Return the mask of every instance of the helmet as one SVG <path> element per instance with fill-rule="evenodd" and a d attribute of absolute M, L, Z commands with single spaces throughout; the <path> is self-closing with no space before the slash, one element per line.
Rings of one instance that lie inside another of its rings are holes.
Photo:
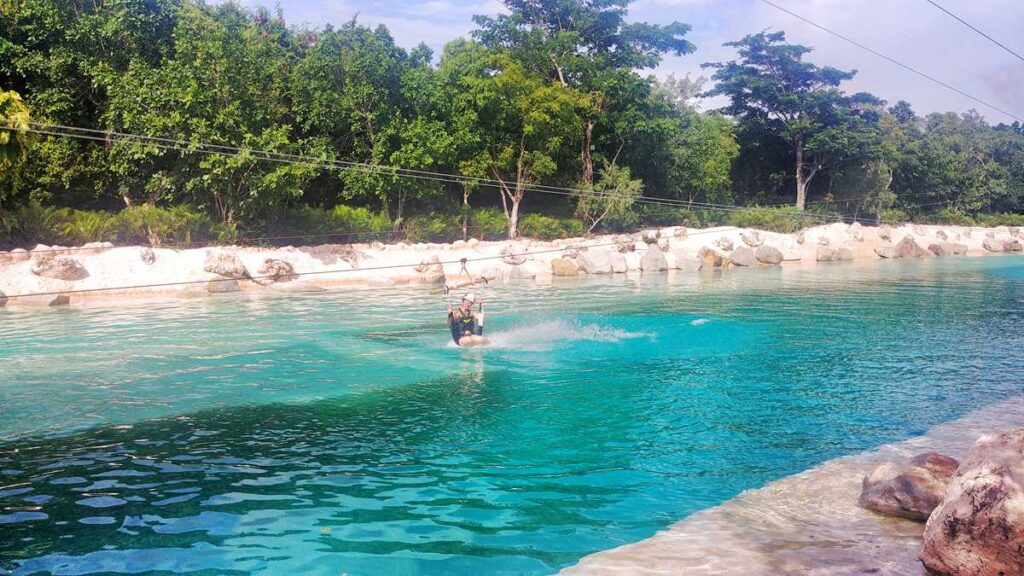
<path fill-rule="evenodd" d="M 465 294 L 463 298 L 463 300 L 468 301 L 472 304 L 475 304 L 476 300 L 476 295 L 472 292 L 468 292 L 470 293 Z"/>

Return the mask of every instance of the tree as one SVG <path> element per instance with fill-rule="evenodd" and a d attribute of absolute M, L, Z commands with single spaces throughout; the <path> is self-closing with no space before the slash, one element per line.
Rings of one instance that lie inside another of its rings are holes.
<path fill-rule="evenodd" d="M 849 113 L 849 101 L 838 88 L 842 81 L 851 79 L 856 74 L 829 67 L 821 68 L 802 59 L 811 50 L 805 46 L 786 44 L 784 32 L 768 33 L 762 32 L 725 45 L 737 48 L 742 60 L 704 65 L 715 70 L 712 79 L 718 83 L 706 94 L 710 96 L 727 95 L 732 102 L 720 111 L 735 117 L 744 123 L 760 125 L 790 144 L 794 157 L 794 175 L 796 183 L 796 208 L 803 210 L 806 204 L 808 187 L 824 165 L 825 156 L 837 152 L 842 153 L 847 143 L 843 137 L 849 134 L 849 126 L 843 122 L 855 116 Z"/>
<path fill-rule="evenodd" d="M 633 215 L 632 208 L 644 189 L 643 181 L 639 179 L 632 179 L 628 168 L 609 164 L 603 169 L 597 182 L 591 187 L 582 188 L 578 193 L 579 197 L 575 214 L 586 224 L 588 233 L 592 232 L 602 221 L 609 220 L 621 225 L 631 224 Z"/>
<path fill-rule="evenodd" d="M 720 115 L 705 115 L 690 111 L 679 119 L 679 126 L 670 144 L 671 159 L 668 172 L 670 189 L 674 196 L 693 201 L 700 199 L 706 202 L 718 202 L 723 203 L 731 201 L 731 166 L 740 151 L 733 130 L 732 122 Z"/>
<path fill-rule="evenodd" d="M 504 54 L 490 55 L 488 64 L 477 69 L 475 74 L 464 79 L 468 101 L 480 123 L 481 150 L 474 164 L 486 171 L 486 175 L 498 182 L 503 209 L 508 221 L 508 238 L 517 238 L 520 206 L 530 186 L 536 184 L 557 171 L 559 156 L 578 125 L 581 100 L 577 93 L 560 85 L 553 85 L 530 73 L 521 65 Z"/>
<path fill-rule="evenodd" d="M 28 142 L 28 134 L 30 118 L 29 110 L 18 93 L 13 91 L 5 91 L 0 88 L 0 120 L 2 124 L 0 131 L 0 174 L 10 170 L 25 159 Z"/>
<path fill-rule="evenodd" d="M 630 0 L 506 0 L 504 4 L 510 13 L 493 17 L 475 16 L 474 20 L 480 28 L 472 33 L 487 47 L 505 51 L 528 70 L 562 86 L 580 92 L 581 103 L 579 134 L 582 181 L 585 186 L 593 185 L 596 129 L 617 114 L 613 104 L 605 98 L 605 87 L 622 79 L 609 77 L 657 66 L 664 54 L 684 55 L 694 51 L 696 47 L 685 38 L 691 27 L 676 21 L 663 25 L 626 21 Z"/>

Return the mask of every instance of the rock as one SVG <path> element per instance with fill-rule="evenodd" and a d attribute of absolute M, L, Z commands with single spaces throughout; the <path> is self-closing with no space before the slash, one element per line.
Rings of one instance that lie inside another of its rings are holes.
<path fill-rule="evenodd" d="M 734 245 L 731 239 L 727 237 L 720 237 L 715 241 L 715 245 L 722 250 L 726 252 L 730 252 L 734 249 Z"/>
<path fill-rule="evenodd" d="M 930 253 L 928 252 L 909 236 L 905 236 L 895 247 L 900 258 L 917 258 L 930 255 Z"/>
<path fill-rule="evenodd" d="M 948 240 L 949 238 L 946 232 L 942 230 L 940 230 L 935 233 L 936 238 L 943 240 Z"/>
<path fill-rule="evenodd" d="M 70 305 L 70 297 L 65 294 L 59 294 L 50 301 L 48 305 L 52 307 L 65 306 Z"/>
<path fill-rule="evenodd" d="M 696 271 L 701 268 L 702 262 L 700 258 L 694 254 L 683 250 L 678 249 L 673 252 L 677 268 L 684 271 Z"/>
<path fill-rule="evenodd" d="M 660 230 L 646 230 L 641 233 L 640 240 L 644 243 L 650 245 L 657 244 L 661 237 Z"/>
<path fill-rule="evenodd" d="M 574 260 L 566 258 L 556 258 L 551 260 L 552 275 L 562 277 L 577 276 L 579 272 L 579 268 L 577 264 Z"/>
<path fill-rule="evenodd" d="M 640 269 L 645 272 L 663 271 L 668 269 L 668 264 L 663 252 L 657 245 L 650 245 L 641 258 L 640 263 Z"/>
<path fill-rule="evenodd" d="M 818 245 L 821 246 L 830 246 L 831 242 L 829 238 L 824 236 L 822 236 L 818 238 Z"/>
<path fill-rule="evenodd" d="M 237 279 L 250 277 L 249 272 L 234 254 L 223 252 L 207 252 L 204 264 L 204 271 L 212 273 L 228 278 Z"/>
<path fill-rule="evenodd" d="M 635 245 L 633 241 L 630 237 L 626 236 L 618 236 L 615 240 L 616 246 L 616 250 L 621 253 L 631 252 L 635 250 Z"/>
<path fill-rule="evenodd" d="M 13 257 L 8 252 L 4 251 L 0 251 L 0 265 L 4 265 L 9 264 L 13 262 Z"/>
<path fill-rule="evenodd" d="M 1022 236 L 1022 232 L 1021 228 L 1014 226 L 1008 227 L 1008 229 L 1009 235 L 1016 237 L 1020 237 Z"/>
<path fill-rule="evenodd" d="M 41 258 L 32 265 L 32 272 L 39 276 L 68 281 L 80 280 L 89 276 L 88 271 L 76 260 L 70 257 L 62 256 Z"/>
<path fill-rule="evenodd" d="M 688 228 L 680 226 L 675 229 L 674 233 L 674 237 L 680 240 L 684 240 L 688 238 Z"/>
<path fill-rule="evenodd" d="M 927 234 L 927 229 L 920 225 L 915 225 L 913 228 L 913 234 L 917 236 L 926 236 Z"/>
<path fill-rule="evenodd" d="M 784 254 L 778 249 L 768 245 L 760 245 L 755 251 L 755 256 L 758 261 L 764 264 L 771 265 L 779 265 L 784 259 Z"/>
<path fill-rule="evenodd" d="M 660 250 L 664 253 L 668 252 L 670 249 L 670 240 L 667 238 L 661 238 L 656 244 Z"/>
<path fill-rule="evenodd" d="M 427 283 L 436 284 L 443 284 L 446 282 L 444 269 L 439 257 L 435 253 L 429 260 L 421 261 L 420 265 L 415 267 L 416 272 L 422 274 L 422 281 Z"/>
<path fill-rule="evenodd" d="M 826 246 L 819 246 L 817 250 L 816 260 L 819 262 L 848 261 L 853 259 L 853 254 L 851 248 Z"/>
<path fill-rule="evenodd" d="M 863 227 L 859 222 L 855 222 L 850 226 L 849 233 L 851 239 L 857 242 L 862 242 L 864 238 L 863 233 Z"/>
<path fill-rule="evenodd" d="M 480 243 L 479 239 L 475 238 L 471 238 L 467 240 L 467 246 L 471 248 L 476 248 L 479 244 Z"/>
<path fill-rule="evenodd" d="M 295 279 L 294 269 L 291 263 L 280 259 L 272 258 L 266 258 L 258 271 L 258 283 L 263 284 L 268 284 L 276 282 L 287 282 Z M 444 276 L 443 270 L 439 270 L 442 281 Z"/>
<path fill-rule="evenodd" d="M 10 251 L 10 256 L 13 262 L 27 261 L 31 258 L 31 254 L 27 251 L 21 248 L 16 248 Z"/>
<path fill-rule="evenodd" d="M 736 248 L 735 248 L 729 256 L 729 260 L 732 265 L 744 267 L 756 266 L 758 262 L 754 250 L 747 246 L 741 246 Z"/>
<path fill-rule="evenodd" d="M 1004 242 L 1004 251 L 1009 252 L 1019 252 L 1024 251 L 1024 247 L 1019 240 L 1012 239 Z"/>
<path fill-rule="evenodd" d="M 2 307 L 6 305 L 8 301 L 8 299 L 6 295 L 3 291 L 0 291 L 0 307 Z"/>
<path fill-rule="evenodd" d="M 995 231 L 993 230 L 989 230 L 985 232 L 985 237 L 989 239 L 995 239 Z"/>
<path fill-rule="evenodd" d="M 891 259 L 900 257 L 899 253 L 896 247 L 891 245 L 881 245 L 874 248 L 874 252 L 880 257 L 886 259 Z"/>
<path fill-rule="evenodd" d="M 1005 252 L 1005 243 L 1002 241 L 996 240 L 993 238 L 986 238 L 983 242 L 983 248 L 990 252 Z"/>
<path fill-rule="evenodd" d="M 140 257 L 143 262 L 150 265 L 154 263 L 156 259 L 156 256 L 152 249 L 145 247 L 140 249 Z"/>
<path fill-rule="evenodd" d="M 606 249 L 591 249 L 580 253 L 577 257 L 576 261 L 580 269 L 589 274 L 609 274 L 613 272 L 611 257 L 611 251 Z"/>
<path fill-rule="evenodd" d="M 31 249 L 31 251 L 34 255 L 37 254 L 48 254 L 52 252 L 50 246 L 45 245 L 41 244 L 37 244 L 36 246 Z"/>
<path fill-rule="evenodd" d="M 921 559 L 927 569 L 940 574 L 982 576 L 1019 576 L 1024 574 L 1024 466 L 1024 427 L 1007 432 L 982 436 L 966 455 L 951 480 L 942 502 L 933 512 L 926 523 Z"/>
<path fill-rule="evenodd" d="M 880 465 L 868 476 L 863 479 L 862 490 L 859 501 L 859 506 L 885 515 L 901 517 L 924 522 L 941 501 L 951 478 L 959 465 L 956 459 L 932 452 L 903 460 Z"/>
<path fill-rule="evenodd" d="M 762 245 L 764 241 L 759 231 L 755 230 L 745 231 L 740 233 L 741 240 L 748 246 L 756 248 Z"/>
<path fill-rule="evenodd" d="M 884 240 L 891 241 L 892 235 L 892 230 L 891 226 L 887 225 L 883 225 L 878 228 L 878 234 L 879 238 Z"/>
<path fill-rule="evenodd" d="M 805 241 L 805 235 L 804 231 L 801 230 L 794 235 L 794 238 L 797 243 L 802 245 Z"/>
<path fill-rule="evenodd" d="M 626 258 L 621 252 L 611 252 L 609 259 L 613 274 L 614 273 L 625 273 L 628 269 Z"/>
<path fill-rule="evenodd" d="M 517 266 L 523 264 L 526 260 L 523 248 L 515 244 L 506 244 L 502 249 L 500 253 L 502 257 L 502 262 L 509 265 Z"/>
<path fill-rule="evenodd" d="M 947 242 L 940 242 L 942 243 L 930 244 L 928 250 L 933 254 L 937 256 L 948 256 L 961 255 L 965 254 L 968 248 L 966 245 Z"/>
<path fill-rule="evenodd" d="M 225 280 L 217 280 L 209 281 L 206 286 L 207 292 L 212 294 L 217 293 L 224 293 L 239 292 L 240 288 L 236 279 L 227 279 Z"/>
<path fill-rule="evenodd" d="M 452 250 L 453 249 L 457 249 L 455 250 L 467 248 L 469 246 L 467 242 L 463 240 L 457 240 L 451 243 Z"/>
<path fill-rule="evenodd" d="M 701 263 L 701 269 L 714 268 L 721 268 L 725 263 L 726 259 L 721 253 L 712 248 L 705 246 L 700 249 L 697 256 Z"/>

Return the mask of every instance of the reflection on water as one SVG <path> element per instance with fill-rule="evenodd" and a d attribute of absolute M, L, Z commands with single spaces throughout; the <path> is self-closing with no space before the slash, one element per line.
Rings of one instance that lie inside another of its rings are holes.
<path fill-rule="evenodd" d="M 569 281 L 547 288 L 513 284 L 489 289 L 488 329 L 495 347 L 465 351 L 449 346 L 441 297 L 419 288 L 369 292 L 151 302 L 132 307 L 0 312 L 10 336 L 0 341 L 0 439 L 0 571 L 82 574 L 98 572 L 380 574 L 550 573 L 594 551 L 639 539 L 696 510 L 835 456 L 921 433 L 932 425 L 1024 391 L 1019 343 L 1024 295 L 1023 259 L 1008 257 L 660 276 Z"/>

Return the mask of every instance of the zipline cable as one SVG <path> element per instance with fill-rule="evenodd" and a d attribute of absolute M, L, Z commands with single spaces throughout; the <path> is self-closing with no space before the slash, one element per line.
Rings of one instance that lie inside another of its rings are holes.
<path fill-rule="evenodd" d="M 924 0 L 956 20 L 993 43 L 1018 59 L 1024 62 L 1024 56 L 1011 49 L 971 24 L 936 2 L 932 0 Z"/>
<path fill-rule="evenodd" d="M 769 0 L 759 0 L 762 2 L 825 32 L 904 69 L 970 99 L 991 109 L 1022 122 L 1024 121 L 1021 117 L 987 102 L 960 89 L 875 50 L 851 38 L 806 18 L 779 5 Z"/>

